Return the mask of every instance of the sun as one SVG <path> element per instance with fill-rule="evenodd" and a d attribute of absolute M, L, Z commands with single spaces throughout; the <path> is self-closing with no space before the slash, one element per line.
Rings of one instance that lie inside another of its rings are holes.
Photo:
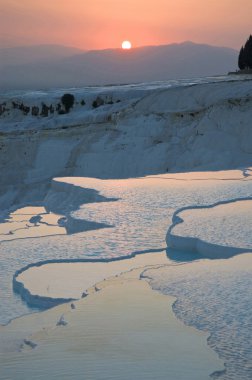
<path fill-rule="evenodd" d="M 122 49 L 127 50 L 131 49 L 132 47 L 132 45 L 130 41 L 123 41 L 121 47 L 122 45 Z"/>

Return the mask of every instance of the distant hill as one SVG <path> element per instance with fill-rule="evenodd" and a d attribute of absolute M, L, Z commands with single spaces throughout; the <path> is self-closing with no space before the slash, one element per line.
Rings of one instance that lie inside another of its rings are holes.
<path fill-rule="evenodd" d="M 36 45 L 34 46 L 25 46 L 6 48 L 0 48 L 0 68 L 9 65 L 16 65 L 31 64 L 43 61 L 50 62 L 85 52 L 83 50 L 71 47 L 68 47 L 60 45 Z"/>
<path fill-rule="evenodd" d="M 35 53 L 36 49 L 41 53 L 32 55 L 32 48 L 27 48 L 14 49 L 12 64 L 6 64 L 1 55 L 0 78 L 0 86 L 4 89 L 31 89 L 93 85 L 100 85 L 151 81 L 214 75 L 221 75 L 236 69 L 238 52 L 229 48 L 205 45 L 188 42 L 179 44 L 139 47 L 126 52 L 120 49 L 99 50 L 83 52 L 76 49 L 71 52 L 71 48 L 45 46 L 43 55 L 43 47 L 33 47 Z M 28 49 L 30 60 L 24 60 Z M 1 49 L 0 56 L 2 51 L 7 49 Z"/>

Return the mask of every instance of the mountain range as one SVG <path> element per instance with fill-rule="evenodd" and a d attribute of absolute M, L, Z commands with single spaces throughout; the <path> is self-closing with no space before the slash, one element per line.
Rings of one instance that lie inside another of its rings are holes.
<path fill-rule="evenodd" d="M 205 76 L 221 75 L 236 69 L 238 52 L 230 48 L 213 46 L 188 42 L 177 44 L 139 47 L 126 51 L 119 49 L 113 49 L 85 51 L 74 48 L 55 45 L 44 45 L 27 47 L 7 48 L 0 49 L 0 86 L 2 90 L 21 89 L 46 89 L 60 87 L 78 87 L 86 85 L 100 85 L 133 83 Z"/>

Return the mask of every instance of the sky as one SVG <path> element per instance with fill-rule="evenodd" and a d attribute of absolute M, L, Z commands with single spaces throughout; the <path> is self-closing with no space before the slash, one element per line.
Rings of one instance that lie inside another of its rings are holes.
<path fill-rule="evenodd" d="M 130 40 L 133 46 L 156 45 L 192 41 L 198 43 L 205 43 L 218 46 L 225 46 L 239 49 L 252 32 L 251 16 L 252 12 L 252 0 L 136 0 L 0 0 L 0 47 L 45 44 L 57 44 L 76 47 L 84 50 L 114 48 L 120 47 L 123 40 Z"/>

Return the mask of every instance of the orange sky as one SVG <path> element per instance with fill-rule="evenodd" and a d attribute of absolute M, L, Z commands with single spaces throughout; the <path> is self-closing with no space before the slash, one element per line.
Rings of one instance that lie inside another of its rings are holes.
<path fill-rule="evenodd" d="M 252 31 L 251 17 L 252 13 L 252 0 L 162 0 L 37 0 L 0 0 L 0 46 L 9 46 L 33 44 L 61 44 L 78 47 L 84 49 L 100 49 L 120 46 L 122 40 L 129 39 L 134 46 L 163 44 L 188 40 L 222 46 L 239 48 L 244 41 Z"/>

